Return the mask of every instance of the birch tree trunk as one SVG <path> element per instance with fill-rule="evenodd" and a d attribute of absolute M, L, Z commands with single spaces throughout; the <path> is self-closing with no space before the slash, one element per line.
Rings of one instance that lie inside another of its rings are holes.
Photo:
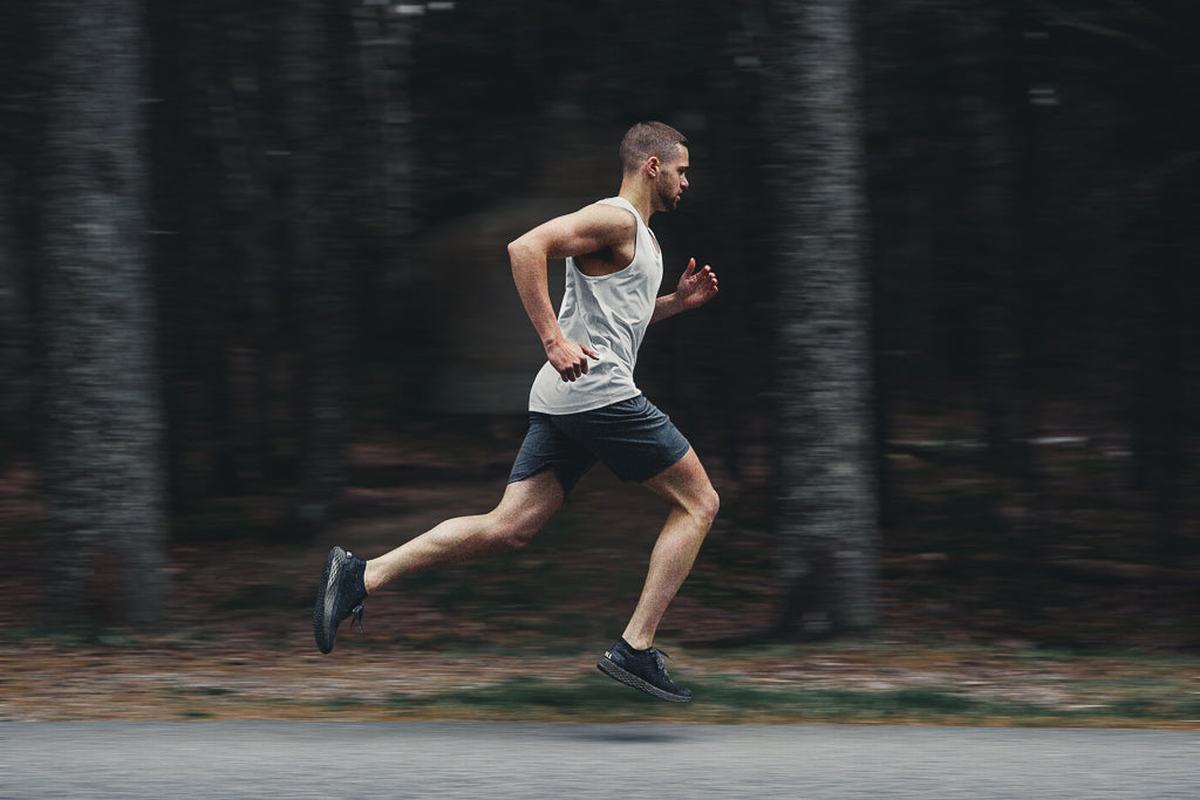
<path fill-rule="evenodd" d="M 44 326 L 47 363 L 45 493 L 53 524 L 61 534 L 59 596 L 69 617 L 82 617 L 85 606 L 105 608 L 115 620 L 147 624 L 162 616 L 164 497 L 160 460 L 163 433 L 158 383 L 154 367 L 152 289 L 145 259 L 143 49 L 142 4 L 128 0 L 103 0 L 83 5 L 52 0 L 42 5 L 48 53 L 48 96 L 44 222 Z"/>
<path fill-rule="evenodd" d="M 780 628 L 798 635 L 865 630 L 877 623 L 877 562 L 876 485 L 873 461 L 869 286 L 867 272 L 864 140 L 856 4 L 850 0 L 825 0 L 779 4 L 781 52 L 775 68 L 776 130 L 780 148 L 775 182 L 781 231 L 778 269 L 780 338 L 776 343 L 781 389 L 780 537 L 782 578 L 788 592 Z"/>

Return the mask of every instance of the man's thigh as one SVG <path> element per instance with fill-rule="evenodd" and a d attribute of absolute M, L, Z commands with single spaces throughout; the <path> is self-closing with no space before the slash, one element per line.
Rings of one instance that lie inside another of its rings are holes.
<path fill-rule="evenodd" d="M 553 470 L 548 469 L 508 484 L 503 496 L 494 513 L 502 517 L 521 521 L 535 528 L 539 528 L 545 524 L 562 505 L 565 495 L 562 483 Z"/>
<path fill-rule="evenodd" d="M 689 448 L 686 454 L 669 468 L 642 483 L 669 503 L 687 508 L 704 504 L 715 492 L 707 473 L 695 451 Z"/>
<path fill-rule="evenodd" d="M 564 417 L 559 423 L 571 437 L 581 442 L 593 452 L 622 480 L 641 483 L 663 472 L 682 459 L 690 449 L 690 444 L 666 415 L 643 396 L 639 396 L 590 411 Z"/>
<path fill-rule="evenodd" d="M 528 480 L 536 476 L 549 474 L 556 478 L 564 495 L 569 493 L 581 477 L 596 462 L 596 457 L 584 445 L 565 434 L 551 416 L 535 412 L 530 414 L 529 428 L 516 457 L 508 479 L 509 486 Z"/>

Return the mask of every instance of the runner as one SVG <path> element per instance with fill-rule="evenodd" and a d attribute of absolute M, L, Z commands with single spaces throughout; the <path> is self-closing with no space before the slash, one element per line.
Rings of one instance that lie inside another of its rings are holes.
<path fill-rule="evenodd" d="M 655 212 L 675 210 L 688 185 L 689 155 L 685 136 L 662 122 L 642 122 L 628 130 L 619 148 L 624 173 L 619 194 L 534 228 L 508 245 L 515 285 L 548 357 L 532 385 L 529 402 L 530 424 L 498 506 L 486 514 L 449 519 L 377 559 L 361 560 L 339 546 L 330 550 L 319 585 L 314 612 L 314 632 L 320 651 L 331 652 L 339 623 L 351 615 L 361 622 L 363 601 L 391 581 L 412 573 L 526 545 L 540 531 L 581 477 L 599 459 L 623 480 L 641 483 L 663 499 L 670 511 L 654 548 L 642 594 L 623 635 L 603 655 L 596 666 L 611 677 L 664 700 L 688 702 L 692 691 L 673 682 L 653 641 L 659 622 L 689 571 L 718 510 L 719 499 L 697 455 L 667 416 L 646 399 L 632 379 L 638 351 L 648 325 L 683 311 L 698 308 L 718 293 L 718 278 L 708 265 L 697 271 L 695 258 L 690 259 L 672 294 L 657 297 L 663 276 L 662 250 L 647 223 Z M 548 292 L 548 259 L 566 258 L 566 287 L 557 319 Z"/>

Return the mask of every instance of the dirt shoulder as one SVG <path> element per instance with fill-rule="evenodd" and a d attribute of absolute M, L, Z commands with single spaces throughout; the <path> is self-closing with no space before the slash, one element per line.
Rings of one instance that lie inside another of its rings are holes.
<path fill-rule="evenodd" d="M 0 718 L 12 720 L 313 719 L 395 720 L 400 719 L 647 720 L 748 722 L 755 721 L 919 722 L 935 724 L 1113 726 L 1200 729 L 1200 659 L 1123 656 L 1083 657 L 995 647 L 921 648 L 896 642 L 762 647 L 722 653 L 682 647 L 669 648 L 674 677 L 694 688 L 697 699 L 686 707 L 660 703 L 617 684 L 595 670 L 596 651 L 515 654 L 484 648 L 438 647 L 429 649 L 348 634 L 330 657 L 314 653 L 306 632 L 299 632 L 267 649 L 251 640 L 212 641 L 115 635 L 91 642 L 8 635 L 0 662 Z"/>

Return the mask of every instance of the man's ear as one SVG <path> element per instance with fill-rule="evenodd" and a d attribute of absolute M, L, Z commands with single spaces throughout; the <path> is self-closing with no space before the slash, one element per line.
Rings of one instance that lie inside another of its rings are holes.
<path fill-rule="evenodd" d="M 646 167 L 648 172 L 651 177 L 656 177 L 660 166 L 660 160 L 655 156 L 650 156 L 646 162 Z"/>

